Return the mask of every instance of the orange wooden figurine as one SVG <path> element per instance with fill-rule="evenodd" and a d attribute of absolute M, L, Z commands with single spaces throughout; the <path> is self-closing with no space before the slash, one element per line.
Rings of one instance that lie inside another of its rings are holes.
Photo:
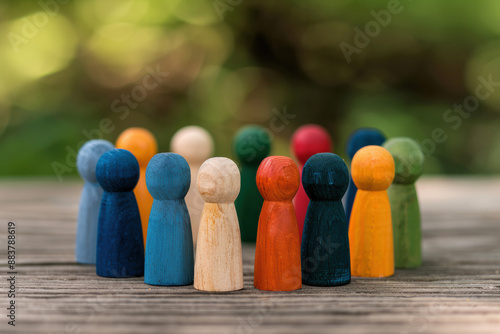
<path fill-rule="evenodd" d="M 368 277 L 386 277 L 394 274 L 394 256 L 393 235 L 390 204 L 387 192 L 387 188 L 391 185 L 395 175 L 395 164 L 391 154 L 385 149 L 379 146 L 366 146 L 358 151 L 354 156 L 352 162 L 352 178 L 358 189 L 354 202 L 349 225 L 349 237 L 351 260 L 351 271 L 353 276 Z"/>
<path fill-rule="evenodd" d="M 258 224 L 254 272 L 254 286 L 258 289 L 272 291 L 290 291 L 300 289 L 302 285 L 301 268 L 301 246 L 297 222 L 292 200 L 298 189 L 300 181 L 300 176 L 298 168 L 294 161 L 288 157 L 278 156 L 271 156 L 263 160 L 258 168 L 256 180 L 258 189 L 264 200 Z"/>
<path fill-rule="evenodd" d="M 149 217 L 151 209 L 153 203 L 153 199 L 147 189 L 145 175 L 147 166 L 152 157 L 157 153 L 157 143 L 155 138 L 151 132 L 143 128 L 133 127 L 135 128 L 130 128 L 121 133 L 116 142 L 116 147 L 130 151 L 136 158 L 140 167 L 140 177 L 134 192 L 140 212 L 142 226 L 144 246 L 146 245 L 146 241 Z"/>

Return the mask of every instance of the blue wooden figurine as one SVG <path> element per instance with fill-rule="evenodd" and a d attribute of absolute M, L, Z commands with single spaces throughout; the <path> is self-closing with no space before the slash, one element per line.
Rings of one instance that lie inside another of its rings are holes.
<path fill-rule="evenodd" d="M 194 276 L 194 262 L 193 241 L 190 217 L 185 201 L 185 197 L 190 187 L 191 179 L 190 169 L 187 162 L 181 155 L 173 153 L 159 153 L 154 156 L 149 163 L 146 172 L 146 182 L 147 188 L 154 200 L 150 215 L 148 226 L 148 237 L 146 243 L 145 273 L 144 282 L 148 284 L 169 286 L 193 284 Z"/>
<path fill-rule="evenodd" d="M 97 236 L 97 231 L 99 211 L 103 190 L 97 181 L 96 174 L 96 167 L 98 159 L 106 152 L 115 148 L 112 144 L 105 140 L 90 140 L 82 146 L 78 153 L 77 160 L 77 168 L 80 175 L 85 182 L 82 190 L 78 214 L 76 237 L 75 257 L 77 262 L 85 264 L 95 264 L 96 260 Z"/>
<path fill-rule="evenodd" d="M 104 190 L 101 203 L 99 217 L 97 243 L 96 274 L 100 276 L 117 278 L 128 277 L 139 277 L 144 275 L 144 248 L 140 215 L 133 190 L 139 180 L 139 165 L 133 154 L 123 149 L 114 149 L 102 155 L 97 164 L 96 171 L 97 180 Z"/>
<path fill-rule="evenodd" d="M 351 161 L 358 150 L 366 146 L 373 145 L 381 146 L 385 142 L 386 138 L 383 133 L 376 129 L 372 128 L 360 128 L 352 133 L 347 142 L 346 150 L 349 157 Z M 352 177 L 350 177 L 349 185 L 346 196 L 345 201 L 345 209 L 348 226 L 349 224 L 352 208 L 357 191 L 357 188 L 352 179 Z"/>
<path fill-rule="evenodd" d="M 301 250 L 302 282 L 307 285 L 322 286 L 335 286 L 347 284 L 351 281 L 349 239 L 345 213 L 341 200 L 346 191 L 349 181 L 349 173 L 346 165 L 342 158 L 332 153 L 317 153 L 310 158 L 303 167 L 302 181 L 304 189 L 310 200 L 307 210 L 304 226 Z"/>

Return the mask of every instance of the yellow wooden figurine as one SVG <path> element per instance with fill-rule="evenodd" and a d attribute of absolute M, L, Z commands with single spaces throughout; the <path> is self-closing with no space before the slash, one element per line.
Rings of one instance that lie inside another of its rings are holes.
<path fill-rule="evenodd" d="M 395 165 L 392 155 L 385 149 L 379 146 L 366 146 L 358 151 L 353 158 L 351 167 L 352 178 L 358 189 L 354 202 L 349 225 L 349 237 L 351 260 L 351 272 L 353 276 L 368 277 L 386 277 L 394 274 L 394 255 L 393 234 L 390 204 L 387 192 L 387 188 L 391 185 L 395 175 Z"/>
<path fill-rule="evenodd" d="M 140 170 L 140 175 L 138 183 L 134 190 L 141 218 L 144 245 L 146 245 L 147 230 L 150 212 L 153 203 L 153 199 L 147 189 L 145 176 L 147 166 L 152 157 L 157 153 L 157 143 L 155 138 L 151 132 L 143 128 L 133 127 L 135 128 L 130 128 L 121 133 L 116 142 L 116 147 L 130 151 L 136 158 L 139 164 Z"/>

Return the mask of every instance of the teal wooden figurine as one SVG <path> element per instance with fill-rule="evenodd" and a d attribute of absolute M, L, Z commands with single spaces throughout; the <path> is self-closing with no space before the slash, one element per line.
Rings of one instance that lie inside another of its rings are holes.
<path fill-rule="evenodd" d="M 82 146 L 78 153 L 77 160 L 77 168 L 80 175 L 85 182 L 81 195 L 78 214 L 76 238 L 75 256 L 78 263 L 89 264 L 96 264 L 97 234 L 99 212 L 103 191 L 96 178 L 96 167 L 98 159 L 106 152 L 115 148 L 112 144 L 105 140 L 90 140 Z"/>
<path fill-rule="evenodd" d="M 256 125 L 252 125 L 241 128 L 236 134 L 233 140 L 233 151 L 240 161 L 241 189 L 239 195 L 235 201 L 235 205 L 239 222 L 242 242 L 256 243 L 259 216 L 264 201 L 257 187 L 256 180 L 257 171 L 261 161 L 269 155 L 271 148 L 271 138 L 268 131 L 261 127 Z"/>
<path fill-rule="evenodd" d="M 148 226 L 148 237 L 146 243 L 146 250 L 144 282 L 153 285 L 173 286 L 193 284 L 194 274 L 194 251 L 191 225 L 189 213 L 185 201 L 185 197 L 190 187 L 191 181 L 191 173 L 188 163 L 181 155 L 174 153 L 158 153 L 150 160 L 146 172 L 146 182 L 147 188 L 154 200 L 150 215 Z"/>
<path fill-rule="evenodd" d="M 394 159 L 396 171 L 394 180 L 388 191 L 390 201 L 393 226 L 394 240 L 395 268 L 412 268 L 421 266 L 421 219 L 418 199 L 416 190 L 415 183 L 423 172 L 424 156 L 420 146 L 413 140 L 409 138 L 401 137 L 389 139 L 383 146 L 390 152 Z"/>
<path fill-rule="evenodd" d="M 347 189 L 349 181 L 349 172 L 343 159 L 332 153 L 318 153 L 309 158 L 304 166 L 302 174 L 302 182 L 305 191 L 310 200 L 305 218 L 301 249 L 302 282 L 307 285 L 322 286 L 335 286 L 348 284 L 351 279 L 349 238 L 345 212 L 341 200 Z"/>
<path fill-rule="evenodd" d="M 379 130 L 372 128 L 360 128 L 352 133 L 348 139 L 347 144 L 346 151 L 351 161 L 358 150 L 366 146 L 373 145 L 381 146 L 387 138 Z M 345 209 L 347 221 L 347 224 L 349 224 L 352 209 L 355 197 L 357 192 L 357 187 L 350 176 L 349 186 L 347 192 L 345 196 Z"/>
<path fill-rule="evenodd" d="M 139 165 L 133 154 L 126 150 L 120 149 L 113 149 L 103 154 L 98 161 L 96 168 L 97 179 L 104 191 L 102 198 L 99 215 L 97 243 L 96 272 L 98 276 L 118 278 L 143 276 L 144 270 L 144 249 L 141 220 L 137 203 L 133 191 L 139 179 Z"/>

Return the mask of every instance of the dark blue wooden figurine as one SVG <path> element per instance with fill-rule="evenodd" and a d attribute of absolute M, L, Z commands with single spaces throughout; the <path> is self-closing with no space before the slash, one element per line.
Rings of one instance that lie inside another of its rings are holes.
<path fill-rule="evenodd" d="M 96 171 L 97 180 L 104 190 L 100 208 L 98 228 L 97 245 L 96 272 L 99 276 L 119 278 L 126 277 L 139 277 L 144 275 L 144 250 L 141 221 L 137 203 L 133 190 L 139 180 L 139 165 L 133 154 L 123 149 L 114 149 L 102 155 L 97 164 Z"/>
<path fill-rule="evenodd" d="M 76 237 L 75 257 L 77 262 L 87 264 L 95 264 L 96 260 L 97 236 L 97 230 L 100 204 L 102 198 L 103 190 L 97 181 L 96 174 L 96 167 L 98 159 L 106 152 L 115 148 L 112 144 L 105 140 L 90 140 L 82 146 L 78 153 L 77 160 L 77 168 L 80 175 L 85 182 L 82 190 L 78 214 Z"/>
<path fill-rule="evenodd" d="M 350 136 L 347 142 L 346 150 L 348 154 L 351 161 L 358 150 L 366 146 L 372 145 L 376 145 L 381 146 L 385 142 L 386 138 L 379 130 L 372 128 L 362 128 L 353 132 Z M 352 177 L 350 177 L 349 185 L 346 196 L 345 201 L 345 209 L 347 220 L 347 224 L 349 224 L 352 208 L 357 191 L 357 188 L 352 179 Z"/>
<path fill-rule="evenodd" d="M 194 259 L 192 231 L 189 213 L 185 201 L 185 197 L 190 187 L 191 177 L 189 165 L 181 155 L 173 153 L 158 153 L 150 160 L 146 172 L 146 182 L 147 188 L 154 200 L 149 219 L 146 246 L 145 273 L 144 282 L 148 284 L 169 286 L 193 284 L 194 276 Z"/>
<path fill-rule="evenodd" d="M 303 167 L 302 181 L 304 189 L 310 200 L 305 219 L 301 249 L 302 280 L 304 284 L 318 286 L 335 286 L 347 284 L 351 281 L 349 240 L 345 214 L 341 200 L 346 191 L 349 181 L 349 173 L 346 165 L 342 158 L 332 153 L 317 153 L 310 158 Z"/>

